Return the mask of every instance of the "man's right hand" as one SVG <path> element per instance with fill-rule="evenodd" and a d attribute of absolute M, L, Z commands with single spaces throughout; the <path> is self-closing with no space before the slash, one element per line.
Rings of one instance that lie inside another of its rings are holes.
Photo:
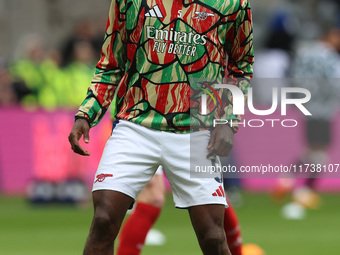
<path fill-rule="evenodd" d="M 81 139 L 82 135 L 85 143 L 89 143 L 89 132 L 90 128 L 88 122 L 84 119 L 77 119 L 74 124 L 70 134 L 68 138 L 71 145 L 72 150 L 76 153 L 85 156 L 90 156 L 90 153 L 82 148 L 79 143 L 80 137 Z"/>

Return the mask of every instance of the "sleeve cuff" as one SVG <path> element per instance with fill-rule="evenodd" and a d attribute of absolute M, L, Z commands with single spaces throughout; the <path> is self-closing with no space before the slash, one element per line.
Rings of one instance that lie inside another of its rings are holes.
<path fill-rule="evenodd" d="M 238 127 L 234 127 L 228 124 L 226 124 L 232 131 L 235 135 L 236 134 L 238 130 Z"/>
<path fill-rule="evenodd" d="M 87 122 L 90 128 L 91 128 L 91 124 L 89 119 L 88 118 L 84 116 L 80 116 L 76 115 L 75 117 L 75 121 L 78 119 L 85 119 Z"/>
<path fill-rule="evenodd" d="M 227 123 L 227 124 L 232 130 L 235 135 L 237 133 L 239 128 L 239 124 L 240 120 L 238 119 L 233 119 L 231 123 Z"/>

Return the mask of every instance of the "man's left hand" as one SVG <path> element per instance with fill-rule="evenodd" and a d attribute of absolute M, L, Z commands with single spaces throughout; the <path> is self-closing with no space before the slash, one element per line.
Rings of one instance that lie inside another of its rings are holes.
<path fill-rule="evenodd" d="M 234 134 L 231 128 L 225 124 L 226 125 L 217 125 L 214 129 L 211 134 L 210 140 L 207 148 L 209 151 L 208 155 L 207 153 L 207 158 L 208 158 L 215 154 L 215 155 L 219 156 L 224 157 L 229 155 L 233 146 L 233 138 Z"/>

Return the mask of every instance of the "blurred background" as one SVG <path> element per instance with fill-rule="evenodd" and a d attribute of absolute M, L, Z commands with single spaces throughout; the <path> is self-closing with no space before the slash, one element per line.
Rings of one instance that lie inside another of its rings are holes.
<path fill-rule="evenodd" d="M 67 138 L 73 124 L 73 115 L 84 98 L 100 54 L 101 44 L 104 34 L 110 1 L 78 0 L 0 0 L 0 254 L 80 254 L 87 235 L 92 213 L 90 197 L 90 190 L 98 162 L 111 129 L 109 113 L 91 133 L 91 142 L 86 148 L 92 153 L 90 158 L 79 157 L 71 151 Z M 253 10 L 255 55 L 254 76 L 254 105 L 259 109 L 269 109 L 272 104 L 272 87 L 305 87 L 312 93 L 312 101 L 306 106 L 314 116 L 306 119 L 296 108 L 289 108 L 285 119 L 295 119 L 300 124 L 293 128 L 285 128 L 281 125 L 259 128 L 241 127 L 235 138 L 235 144 L 232 156 L 223 160 L 225 165 L 285 165 L 317 164 L 328 166 L 321 174 L 281 176 L 277 178 L 241 176 L 225 179 L 227 193 L 239 216 L 244 242 L 254 244 L 245 251 L 245 255 L 279 255 L 283 254 L 302 255 L 326 254 L 338 255 L 340 250 L 340 158 L 340 116 L 339 112 L 340 92 L 340 0 L 250 0 Z M 166 243 L 160 246 L 147 246 L 142 254 L 201 254 L 186 211 L 174 209 L 170 192 L 166 204 L 156 226 L 166 237 Z M 245 119 L 267 119 L 247 112 Z M 271 119 L 282 119 L 279 111 L 272 114 Z M 330 163 L 333 170 L 328 172 Z"/>

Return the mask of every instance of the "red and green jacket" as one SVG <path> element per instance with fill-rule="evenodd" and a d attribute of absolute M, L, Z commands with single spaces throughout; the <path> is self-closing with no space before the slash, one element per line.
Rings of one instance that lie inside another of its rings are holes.
<path fill-rule="evenodd" d="M 232 105 L 232 96 L 229 91 L 221 89 L 208 92 L 212 87 L 204 84 L 223 83 L 226 74 L 243 92 L 246 98 L 249 82 L 252 77 L 253 51 L 253 42 L 251 8 L 247 0 L 112 0 L 107 27 L 100 60 L 97 65 L 91 86 L 88 90 L 87 96 L 76 114 L 76 118 L 86 118 L 91 126 L 95 126 L 101 120 L 113 100 L 116 113 L 116 118 L 123 119 L 155 129 L 180 133 L 189 132 L 191 127 L 211 127 L 214 118 L 240 120 L 241 116 L 234 116 Z M 199 94 L 205 92 L 213 97 L 219 95 L 219 100 L 211 97 L 208 102 L 208 106 L 211 111 L 208 116 L 198 116 L 194 110 L 199 108 Z"/>

